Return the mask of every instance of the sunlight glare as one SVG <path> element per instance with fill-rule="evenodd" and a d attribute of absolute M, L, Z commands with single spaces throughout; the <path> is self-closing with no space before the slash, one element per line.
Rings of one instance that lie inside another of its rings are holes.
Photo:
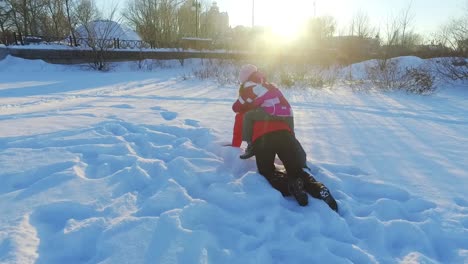
<path fill-rule="evenodd" d="M 263 12 L 259 14 L 264 20 L 265 24 L 271 27 L 273 33 L 279 36 L 285 42 L 289 42 L 297 39 L 304 29 L 305 23 L 314 17 L 314 13 L 317 16 L 332 15 L 335 13 L 343 14 L 346 4 L 341 0 L 291 0 L 287 5 L 283 2 L 275 1 L 268 1 L 268 12 Z"/>
<path fill-rule="evenodd" d="M 303 15 L 298 15 L 298 9 L 307 8 L 313 4 L 307 4 L 307 6 L 287 5 L 281 5 L 276 2 L 276 5 L 272 4 L 270 7 L 270 12 L 265 14 L 265 22 L 271 29 L 274 34 L 281 38 L 282 42 L 289 42 L 295 40 L 298 36 L 304 24 L 308 18 L 313 16 L 313 14 L 305 16 Z"/>

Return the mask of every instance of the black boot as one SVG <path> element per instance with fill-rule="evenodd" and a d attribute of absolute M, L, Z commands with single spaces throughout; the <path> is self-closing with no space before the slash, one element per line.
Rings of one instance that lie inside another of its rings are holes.
<path fill-rule="evenodd" d="M 289 186 L 289 192 L 294 196 L 298 203 L 302 206 L 306 206 L 308 203 L 308 197 L 306 191 L 305 193 L 304 184 L 304 180 L 299 177 L 297 178 L 289 181 L 288 188 Z"/>
<path fill-rule="evenodd" d="M 254 156 L 254 151 L 252 142 L 251 144 L 250 142 L 247 146 L 246 150 L 245 150 L 244 154 L 240 155 L 240 159 L 247 159 Z"/>
<path fill-rule="evenodd" d="M 329 207 L 333 210 L 337 212 L 338 210 L 338 206 L 336 201 L 331 194 L 326 186 L 323 185 L 320 190 L 320 199 L 321 199 L 327 203 Z"/>
<path fill-rule="evenodd" d="M 326 186 L 319 182 L 311 175 L 305 172 L 305 173 L 301 174 L 301 177 L 304 181 L 305 188 L 306 192 L 310 194 L 312 197 L 323 200 L 331 209 L 337 212 L 338 210 L 338 206 L 336 201 Z"/>

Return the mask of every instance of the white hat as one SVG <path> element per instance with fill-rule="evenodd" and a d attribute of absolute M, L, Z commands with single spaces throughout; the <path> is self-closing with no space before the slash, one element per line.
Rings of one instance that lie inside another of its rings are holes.
<path fill-rule="evenodd" d="M 255 65 L 249 64 L 247 64 L 242 66 L 239 73 L 239 77 L 238 78 L 241 83 L 245 83 L 249 78 L 251 75 L 257 71 L 257 67 Z"/>

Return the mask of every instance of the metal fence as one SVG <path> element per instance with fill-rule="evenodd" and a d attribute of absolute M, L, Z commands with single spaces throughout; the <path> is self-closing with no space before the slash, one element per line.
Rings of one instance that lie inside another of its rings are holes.
<path fill-rule="evenodd" d="M 186 45 L 185 41 L 176 41 L 172 42 L 152 40 L 153 41 L 131 40 L 125 40 L 118 38 L 104 39 L 86 38 L 82 38 L 70 36 L 64 37 L 39 36 L 23 35 L 21 33 L 11 32 L 0 33 L 0 44 L 3 44 L 7 46 L 20 45 L 32 45 L 36 44 L 57 45 L 61 45 L 73 47 L 79 47 L 90 48 L 94 47 L 110 49 L 148 49 L 169 48 L 178 49 L 176 48 L 185 49 L 189 48 L 198 49 L 212 49 L 212 45 L 196 46 Z"/>

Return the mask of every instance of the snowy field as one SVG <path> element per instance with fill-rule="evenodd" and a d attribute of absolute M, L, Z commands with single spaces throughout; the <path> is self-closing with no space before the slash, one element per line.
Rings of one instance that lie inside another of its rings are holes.
<path fill-rule="evenodd" d="M 328 186 L 340 205 L 339 215 L 321 201 L 310 198 L 308 207 L 300 207 L 292 198 L 284 198 L 257 173 L 254 159 L 239 160 L 240 149 L 220 145 L 230 141 L 234 115 L 230 109 L 239 87 L 189 78 L 196 62 L 144 72 L 132 70 L 127 63 L 109 73 L 92 72 L 73 66 L 60 66 L 8 57 L 0 63 L 0 263 L 361 263 L 468 263 L 468 89 L 462 85 L 445 85 L 433 96 L 420 96 L 401 93 L 356 93 L 345 87 L 328 90 L 283 90 L 295 109 L 297 135 L 308 155 L 308 163 L 316 178 Z"/>

